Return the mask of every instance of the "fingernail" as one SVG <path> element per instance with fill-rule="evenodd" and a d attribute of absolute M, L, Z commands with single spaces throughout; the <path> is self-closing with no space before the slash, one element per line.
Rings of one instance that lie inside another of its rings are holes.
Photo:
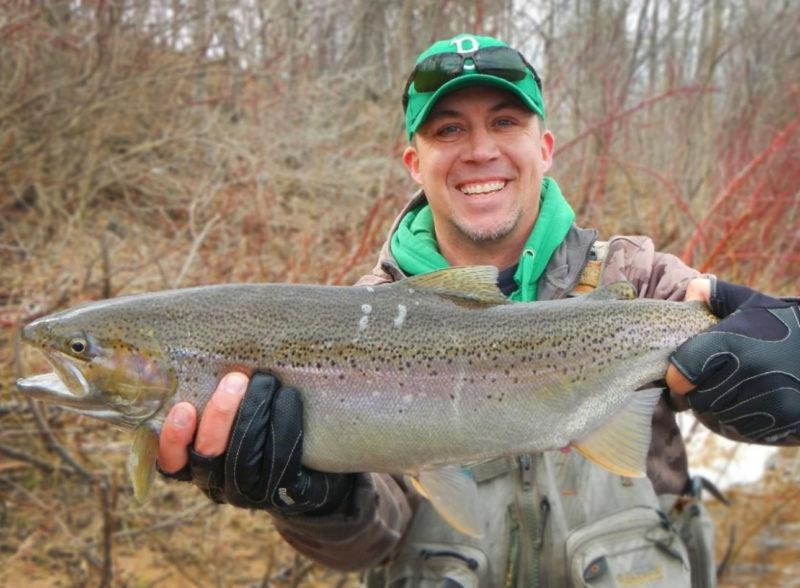
<path fill-rule="evenodd" d="M 177 406 L 172 412 L 169 420 L 172 425 L 177 428 L 184 428 L 188 426 L 191 419 L 191 415 L 189 410 L 185 407 L 181 406 Z"/>
<path fill-rule="evenodd" d="M 237 372 L 233 372 L 226 375 L 222 384 L 222 390 L 229 394 L 241 395 L 245 390 L 247 385 L 248 379 L 245 375 Z"/>

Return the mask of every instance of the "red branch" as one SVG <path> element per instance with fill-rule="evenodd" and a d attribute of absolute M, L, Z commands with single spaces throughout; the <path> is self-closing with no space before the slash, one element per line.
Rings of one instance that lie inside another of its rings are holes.
<path fill-rule="evenodd" d="M 605 127 L 612 125 L 625 118 L 629 117 L 639 111 L 649 107 L 658 102 L 678 96 L 688 94 L 713 92 L 713 89 L 705 86 L 695 87 L 689 87 L 672 89 L 659 95 L 648 98 L 625 110 L 613 114 L 583 131 L 556 149 L 556 154 L 560 154 L 572 147 L 588 136 Z"/>
<path fill-rule="evenodd" d="M 343 279 L 353 268 L 367 252 L 374 223 L 383 204 L 383 199 L 376 199 L 367 213 L 365 222 L 360 241 L 358 246 L 343 265 L 340 271 L 331 278 L 328 283 L 336 285 L 341 283 Z"/>
<path fill-rule="evenodd" d="M 800 128 L 800 116 L 786 125 L 783 130 L 776 134 L 764 150 L 748 162 L 737 176 L 726 186 L 715 200 L 695 230 L 684 249 L 682 257 L 685 262 L 691 265 L 693 259 L 693 255 L 701 241 L 705 240 L 704 229 L 716 216 L 721 208 L 734 194 L 738 192 L 760 167 L 764 165 L 771 156 L 781 151 L 787 143 Z"/>

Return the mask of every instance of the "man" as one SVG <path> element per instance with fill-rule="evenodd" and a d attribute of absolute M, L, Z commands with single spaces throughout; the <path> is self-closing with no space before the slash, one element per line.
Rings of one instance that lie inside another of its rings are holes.
<path fill-rule="evenodd" d="M 478 539 L 452 529 L 403 479 L 381 474 L 327 474 L 302 467 L 302 407 L 298 391 L 283 388 L 270 374 L 230 374 L 224 377 L 198 424 L 194 408 L 185 403 L 172 408 L 162 432 L 158 464 L 168 476 L 195 482 L 215 500 L 270 511 L 281 534 L 301 552 L 328 565 L 350 570 L 372 568 L 364 577 L 369 585 L 567 585 L 600 582 L 656 586 L 714 585 L 713 547 L 708 534 L 698 533 L 703 505 L 696 503 L 697 524 L 683 516 L 681 535 L 663 516 L 690 487 L 684 446 L 666 399 L 656 410 L 647 479 L 634 480 L 609 474 L 572 452 L 556 452 L 493 461 L 471 467 L 490 530 Z M 520 54 L 494 38 L 463 35 L 436 43 L 419 57 L 404 94 L 406 128 L 411 144 L 403 154 L 404 164 L 421 189 L 396 222 L 375 269 L 358 283 L 375 285 L 453 265 L 494 265 L 500 269 L 499 287 L 516 302 L 566 297 L 621 278 L 632 282 L 641 297 L 705 300 L 720 315 L 734 314 L 715 331 L 692 339 L 676 354 L 666 380 L 675 392 L 685 393 L 698 383 L 702 388 L 687 397 L 706 422 L 729 435 L 762 442 L 795 443 L 800 407 L 795 397 L 800 389 L 800 325 L 796 305 L 703 277 L 673 256 L 655 252 L 651 241 L 643 237 L 618 237 L 606 243 L 596 241 L 596 232 L 575 226 L 573 212 L 553 180 L 544 176 L 552 164 L 554 137 L 544 124 L 545 112 L 538 75 Z M 780 341 L 781 360 L 760 344 Z M 757 382 L 752 392 L 741 387 L 744 381 Z"/>

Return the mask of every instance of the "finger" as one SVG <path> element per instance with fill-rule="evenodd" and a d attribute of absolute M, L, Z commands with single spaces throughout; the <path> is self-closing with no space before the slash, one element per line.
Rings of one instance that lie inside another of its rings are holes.
<path fill-rule="evenodd" d="M 220 503 L 226 502 L 224 494 L 224 467 L 226 456 L 220 455 L 213 457 L 208 457 L 200 455 L 190 447 L 189 450 L 189 458 L 191 474 L 191 481 L 214 501 Z"/>
<path fill-rule="evenodd" d="M 710 306 L 711 286 L 710 278 L 694 278 L 689 283 L 684 297 L 684 301 L 701 301 Z"/>
<path fill-rule="evenodd" d="M 227 447 L 231 429 L 239 406 L 246 390 L 248 382 L 248 376 L 238 372 L 231 372 L 222 378 L 205 409 L 199 425 L 194 447 L 195 451 L 199 454 L 210 457 L 221 455 Z"/>
<path fill-rule="evenodd" d="M 292 388 L 282 388 L 273 401 L 272 410 L 273 414 L 271 418 L 272 432 L 270 439 L 270 451 L 273 457 L 273 465 L 272 486 L 286 484 L 280 478 L 293 479 L 300 467 L 300 461 L 302 454 L 302 399 L 298 391 Z"/>
<path fill-rule="evenodd" d="M 759 296 L 758 292 L 747 287 L 717 279 L 714 284 L 712 290 L 711 307 L 713 312 L 721 318 L 729 316 L 755 296 Z"/>
<path fill-rule="evenodd" d="M 686 394 L 695 388 L 695 385 L 690 382 L 674 365 L 669 364 L 666 374 L 666 382 L 671 391 L 682 396 Z"/>
<path fill-rule="evenodd" d="M 669 357 L 670 366 L 679 372 L 684 378 L 668 370 L 669 379 L 667 380 L 668 386 L 676 392 L 688 391 L 685 380 L 696 385 L 707 379 L 710 375 L 717 371 L 730 359 L 731 355 L 728 349 L 730 342 L 728 333 L 716 331 L 713 328 L 690 338 L 679 346 Z"/>
<path fill-rule="evenodd" d="M 158 464 L 162 471 L 169 473 L 174 473 L 183 468 L 188 462 L 188 447 L 194 436 L 196 425 L 196 410 L 189 402 L 182 402 L 175 405 L 168 414 L 161 431 L 159 438 L 159 448 L 157 458 Z"/>
<path fill-rule="evenodd" d="M 273 457 L 272 472 L 268 486 L 273 503 L 277 506 L 300 506 L 316 493 L 317 489 L 312 488 L 308 477 L 304 480 L 300 477 L 302 449 L 302 400 L 299 392 L 291 388 L 282 388 L 273 400 L 271 424 L 271 453 Z M 323 480 L 322 487 L 328 489 L 328 484 Z"/>
<path fill-rule="evenodd" d="M 280 387 L 278 380 L 272 375 L 263 373 L 255 373 L 250 380 L 245 397 L 240 407 L 230 439 L 228 451 L 230 458 L 225 461 L 225 473 L 226 497 L 231 504 L 259 508 L 268 500 L 270 479 L 273 472 L 274 456 L 274 448 L 270 441 L 272 430 L 270 423 L 272 413 L 271 409 L 274 396 Z"/>

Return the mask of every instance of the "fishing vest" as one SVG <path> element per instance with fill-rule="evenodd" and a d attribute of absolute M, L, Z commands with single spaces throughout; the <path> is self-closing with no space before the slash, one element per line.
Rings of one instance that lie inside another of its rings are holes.
<path fill-rule="evenodd" d="M 410 526 L 392 559 L 384 566 L 367 571 L 362 578 L 366 586 L 457 588 L 519 586 L 559 588 L 568 586 L 693 588 L 716 587 L 713 526 L 697 490 L 695 496 L 656 495 L 649 478 L 632 479 L 611 474 L 574 452 L 552 451 L 545 453 L 495 459 L 472 466 L 470 471 L 477 484 L 482 511 L 489 526 L 481 539 L 464 535 L 445 522 L 427 500 L 421 500 Z M 578 281 L 568 296 L 578 296 L 593 290 L 599 283 L 608 243 L 595 240 Z"/>

